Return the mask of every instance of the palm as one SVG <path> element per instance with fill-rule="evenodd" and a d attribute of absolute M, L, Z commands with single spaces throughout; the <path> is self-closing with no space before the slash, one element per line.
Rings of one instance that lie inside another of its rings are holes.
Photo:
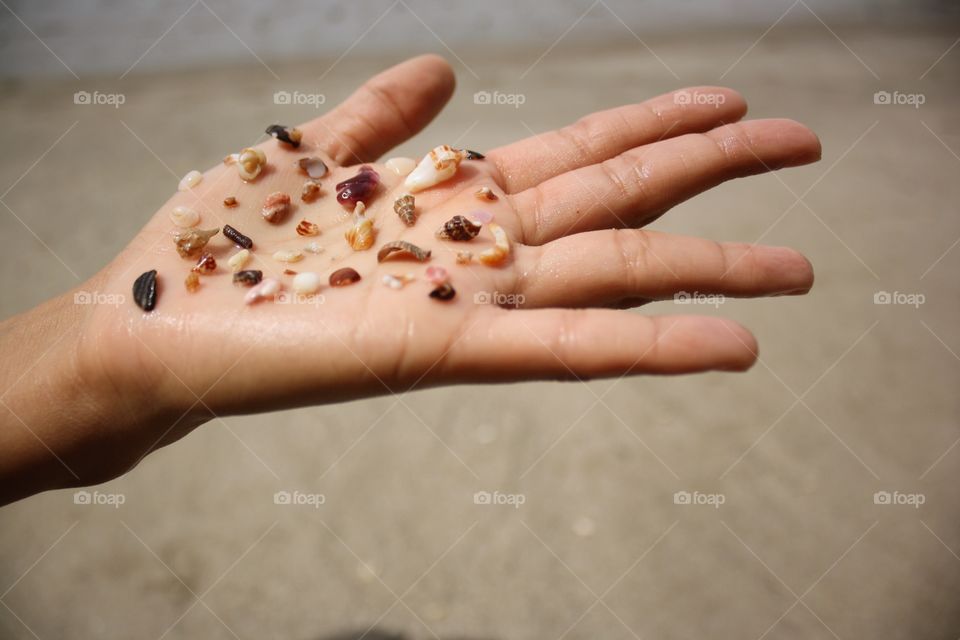
<path fill-rule="evenodd" d="M 192 193 L 176 193 L 104 274 L 101 290 L 129 295 L 131 281 L 144 270 L 158 269 L 163 289 L 155 312 L 145 315 L 129 303 L 116 310 L 98 309 L 91 321 L 87 348 L 121 385 L 158 386 L 181 402 L 220 412 L 258 410 L 403 390 L 415 384 L 744 368 L 755 359 L 752 336 L 737 325 L 716 318 L 652 317 L 599 307 L 622 307 L 688 290 L 746 296 L 805 291 L 813 279 L 808 262 L 791 250 L 713 242 L 619 228 L 639 227 L 682 200 L 731 177 L 812 161 L 819 156 L 819 144 L 811 132 L 790 121 L 757 121 L 732 125 L 746 110 L 740 98 L 727 89 L 722 107 L 677 105 L 671 96 L 598 114 L 573 127 L 489 151 L 486 161 L 464 161 L 455 179 L 416 195 L 420 219 L 409 229 L 392 212 L 393 199 L 403 192 L 402 180 L 381 165 L 374 165 L 385 182 L 367 208 L 378 230 L 374 250 L 352 252 L 342 235 L 351 222 L 333 196 L 333 184 L 355 174 L 359 162 L 370 162 L 428 123 L 453 90 L 448 67 L 436 58 L 424 57 L 405 63 L 376 78 L 338 110 L 304 126 L 305 143 L 294 151 L 271 140 L 262 144 L 271 170 L 252 183 L 243 183 L 232 166 L 215 166 Z M 201 290 L 189 294 L 181 282 L 193 263 L 178 257 L 170 240 L 169 210 L 180 203 L 199 210 L 204 228 L 231 224 L 255 240 L 254 267 L 289 284 L 284 268 L 326 274 L 349 265 L 364 276 L 355 286 L 321 289 L 322 304 L 242 304 L 243 293 L 231 284 L 226 259 L 236 250 L 220 235 L 209 246 L 220 265 L 216 274 L 201 277 Z M 515 243 L 504 266 L 456 265 L 457 250 L 479 251 L 492 243 L 486 231 L 469 244 L 438 241 L 433 232 L 449 217 L 480 208 L 490 211 Z M 448 303 L 431 299 L 422 264 L 404 261 L 376 262 L 376 246 L 400 238 L 434 251 L 430 264 L 446 266 L 458 296 Z M 322 198 L 307 205 L 296 198 L 304 179 L 292 163 L 307 154 L 333 159 Z M 294 211 L 279 225 L 268 224 L 258 215 L 261 202 L 274 190 L 293 195 Z M 302 248 L 308 239 L 320 242 L 326 250 L 289 266 L 271 259 L 277 249 Z M 413 272 L 417 279 L 400 292 L 381 285 L 382 275 Z M 293 229 L 305 217 L 323 229 L 317 238 L 300 238 Z M 485 185 L 501 196 L 496 202 L 480 202 L 473 193 Z M 482 302 L 494 295 L 521 304 L 518 310 Z M 220 204 L 226 195 L 236 195 L 241 205 L 229 211 Z"/>

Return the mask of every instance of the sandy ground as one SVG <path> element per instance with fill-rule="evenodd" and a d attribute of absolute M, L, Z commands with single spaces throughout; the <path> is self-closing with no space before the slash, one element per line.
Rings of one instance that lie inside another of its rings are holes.
<path fill-rule="evenodd" d="M 543 49 L 507 55 L 458 50 L 459 92 L 441 119 L 401 150 L 413 155 L 441 140 L 481 149 L 565 123 L 586 112 L 697 83 L 728 83 L 749 97 L 752 117 L 789 116 L 809 124 L 824 139 L 824 161 L 811 167 L 729 183 L 676 209 L 654 227 L 702 236 L 793 245 L 812 258 L 819 279 L 811 296 L 682 308 L 660 302 L 643 313 L 689 311 L 731 316 L 755 330 L 763 361 L 742 375 L 454 388 L 212 423 L 97 491 L 125 496 L 121 507 L 76 505 L 71 491 L 47 493 L 0 510 L 0 634 L 5 638 L 278 638 L 379 637 L 431 638 L 956 638 L 960 633 L 960 323 L 956 273 L 960 267 L 959 46 L 935 63 L 957 38 L 956 30 L 885 33 L 838 29 L 843 44 L 819 25 L 797 32 L 776 27 L 719 80 L 761 32 L 666 37 L 646 41 L 660 59 L 631 37 L 592 51 L 557 46 L 525 75 Z M 2 254 L 0 315 L 7 317 L 65 290 L 101 267 L 167 197 L 178 176 L 254 139 L 266 122 L 303 120 L 315 113 L 309 106 L 275 107 L 269 97 L 277 90 L 322 91 L 332 105 L 359 79 L 389 62 L 363 59 L 361 46 L 317 82 L 334 61 L 272 66 L 278 81 L 253 59 L 237 68 L 114 79 L 6 81 L 0 99 L 5 122 L 0 166 Z M 128 99 L 121 108 L 74 106 L 71 95 L 80 90 L 122 91 Z M 475 90 L 523 92 L 523 107 L 474 105 Z M 874 104 L 877 90 L 925 94 L 922 107 Z M 274 504 L 275 491 L 323 494 L 320 507 Z M 523 495 L 523 505 L 476 505 L 477 490 Z M 722 506 L 674 504 L 678 490 L 722 495 Z M 878 291 L 924 295 L 922 306 L 873 304 Z M 923 506 L 874 504 L 877 491 L 923 496 Z M 444 52 L 425 31 L 422 46 Z"/>

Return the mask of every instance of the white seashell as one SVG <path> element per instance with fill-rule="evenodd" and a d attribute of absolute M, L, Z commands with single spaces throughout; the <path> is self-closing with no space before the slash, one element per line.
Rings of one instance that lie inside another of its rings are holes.
<path fill-rule="evenodd" d="M 404 184 L 407 191 L 416 192 L 429 188 L 449 179 L 454 176 L 460 163 L 466 155 L 464 151 L 454 149 L 447 145 L 441 145 L 431 150 L 407 177 Z"/>
<path fill-rule="evenodd" d="M 231 271 L 235 273 L 242 270 L 249 262 L 252 257 L 250 251 L 246 249 L 242 249 L 229 258 L 228 265 L 230 267 Z"/>
<path fill-rule="evenodd" d="M 302 252 L 298 250 L 283 249 L 277 251 L 273 254 L 273 258 L 279 262 L 290 263 L 296 262 L 302 260 L 304 256 Z"/>
<path fill-rule="evenodd" d="M 325 249 L 319 242 L 313 241 L 306 244 L 304 250 L 314 254 L 318 254 L 323 253 Z"/>
<path fill-rule="evenodd" d="M 268 278 L 252 288 L 245 296 L 244 300 L 245 304 L 249 305 L 253 304 L 262 299 L 274 298 L 282 289 L 283 285 L 278 279 Z"/>
<path fill-rule="evenodd" d="M 400 276 L 389 274 L 385 274 L 382 279 L 382 283 L 389 288 L 396 290 L 402 289 L 407 284 L 415 279 L 415 275 L 408 273 Z"/>
<path fill-rule="evenodd" d="M 416 167 L 417 163 L 415 159 L 404 157 L 394 157 L 387 160 L 385 164 L 386 168 L 400 177 L 404 177 L 410 174 Z"/>
<path fill-rule="evenodd" d="M 183 228 L 187 228 L 195 226 L 199 223 L 200 219 L 199 213 L 193 209 L 183 206 L 176 206 L 170 213 L 170 220 L 178 227 Z"/>
<path fill-rule="evenodd" d="M 196 170 L 192 170 L 185 175 L 181 180 L 178 186 L 178 191 L 186 191 L 195 187 L 203 180 L 203 174 Z"/>
<path fill-rule="evenodd" d="M 322 284 L 322 278 L 319 274 L 311 272 L 302 272 L 293 277 L 292 287 L 295 292 L 299 294 L 312 294 L 319 290 Z"/>

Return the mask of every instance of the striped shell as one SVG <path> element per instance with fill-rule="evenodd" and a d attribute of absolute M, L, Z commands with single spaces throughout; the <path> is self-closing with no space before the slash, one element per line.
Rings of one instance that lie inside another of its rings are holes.
<path fill-rule="evenodd" d="M 416 223 L 415 202 L 415 197 L 411 194 L 407 193 L 396 199 L 393 207 L 395 212 L 407 226 L 412 226 Z"/>
<path fill-rule="evenodd" d="M 351 228 L 346 231 L 345 236 L 346 240 L 353 250 L 357 251 L 369 249 L 373 245 L 375 233 L 373 227 L 373 219 L 359 219 Z"/>
<path fill-rule="evenodd" d="M 319 234 L 320 230 L 318 225 L 305 219 L 304 219 L 297 224 L 296 231 L 299 236 L 315 236 Z"/>
<path fill-rule="evenodd" d="M 458 241 L 467 241 L 471 240 L 477 236 L 482 228 L 481 224 L 474 222 L 461 215 L 456 215 L 445 223 L 436 233 L 437 238 Z"/>
<path fill-rule="evenodd" d="M 155 307 L 157 296 L 157 270 L 150 270 L 140 275 L 135 281 L 133 285 L 133 293 L 134 301 L 139 307 L 145 311 L 152 311 Z"/>
<path fill-rule="evenodd" d="M 425 250 L 411 243 L 404 241 L 393 241 L 383 245 L 378 252 L 377 257 L 378 262 L 382 262 L 387 259 L 395 257 L 402 258 L 411 258 L 421 262 L 428 261 L 431 255 L 431 250 Z"/>

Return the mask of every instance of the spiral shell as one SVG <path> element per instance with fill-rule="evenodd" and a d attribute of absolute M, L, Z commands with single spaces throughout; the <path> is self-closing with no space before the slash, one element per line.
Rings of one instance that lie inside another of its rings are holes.
<path fill-rule="evenodd" d="M 185 258 L 197 256 L 207 244 L 211 238 L 219 232 L 219 228 L 205 230 L 193 230 L 176 233 L 174 236 L 174 241 L 178 252 L 180 256 Z"/>
<path fill-rule="evenodd" d="M 456 215 L 445 223 L 436 233 L 437 238 L 458 241 L 469 241 L 476 237 L 479 233 L 482 227 L 481 223 L 476 223 L 461 215 Z"/>
<path fill-rule="evenodd" d="M 301 236 L 315 236 L 319 234 L 320 230 L 318 225 L 303 218 L 298 224 L 296 228 L 297 234 Z"/>
<path fill-rule="evenodd" d="M 510 252 L 510 241 L 504 229 L 495 223 L 489 223 L 487 226 L 494 238 L 495 242 L 494 246 L 481 252 L 478 257 L 483 264 L 490 266 L 496 266 L 502 264 L 507 258 Z"/>
<path fill-rule="evenodd" d="M 266 163 L 266 157 L 263 151 L 253 148 L 243 148 L 239 153 L 227 155 L 224 159 L 224 164 L 237 164 L 238 173 L 243 180 L 248 181 L 252 181 L 258 177 Z"/>
<path fill-rule="evenodd" d="M 431 150 L 420 162 L 417 166 L 406 178 L 404 183 L 405 187 L 409 192 L 414 193 L 436 185 L 453 177 L 457 171 L 459 165 L 466 156 L 466 152 L 452 148 L 448 145 L 440 145 Z"/>
<path fill-rule="evenodd" d="M 375 234 L 373 227 L 373 219 L 360 218 L 352 227 L 346 231 L 345 236 L 346 240 L 353 250 L 358 251 L 369 249 L 373 245 Z"/>
<path fill-rule="evenodd" d="M 134 301 L 139 307 L 145 311 L 151 311 L 155 308 L 157 297 L 157 270 L 150 270 L 140 275 L 135 281 L 133 285 L 133 293 Z"/>
<path fill-rule="evenodd" d="M 393 207 L 395 212 L 407 226 L 412 226 L 416 223 L 415 202 L 415 197 L 411 194 L 407 193 L 402 195 L 395 200 Z"/>
<path fill-rule="evenodd" d="M 377 257 L 378 262 L 382 262 L 387 259 L 392 257 L 407 258 L 412 258 L 420 262 L 428 261 L 431 255 L 431 250 L 425 250 L 411 243 L 404 241 L 393 241 L 383 245 L 378 252 Z"/>
<path fill-rule="evenodd" d="M 175 206 L 170 213 L 170 218 L 174 225 L 181 228 L 188 228 L 196 226 L 200 220 L 200 214 L 195 210 L 185 206 Z"/>
<path fill-rule="evenodd" d="M 269 222 L 274 223 L 280 222 L 290 209 L 291 205 L 291 200 L 288 194 L 281 192 L 274 192 L 267 196 L 262 207 L 261 212 L 262 217 Z"/>

